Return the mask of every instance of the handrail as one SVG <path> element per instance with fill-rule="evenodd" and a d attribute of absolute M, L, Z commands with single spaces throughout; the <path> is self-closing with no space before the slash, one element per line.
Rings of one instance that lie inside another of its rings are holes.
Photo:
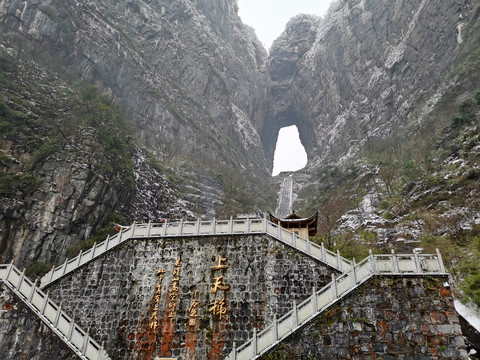
<path fill-rule="evenodd" d="M 358 264 L 354 264 L 351 271 L 336 278 L 333 274 L 331 282 L 318 291 L 314 289 L 312 295 L 298 305 L 294 302 L 291 310 L 278 319 L 274 319 L 273 323 L 260 332 L 254 331 L 254 337 L 237 348 L 234 344 L 232 352 L 228 355 L 227 360 L 251 360 L 256 359 L 270 350 L 283 340 L 353 291 L 374 276 L 384 275 L 419 276 L 446 275 L 441 256 L 437 248 L 437 253 L 433 255 L 414 254 L 401 254 L 375 255 L 371 254 Z"/>
<path fill-rule="evenodd" d="M 335 253 L 325 248 L 323 244 L 318 245 L 290 230 L 281 227 L 269 221 L 265 218 L 251 218 L 230 220 L 216 220 L 185 222 L 171 222 L 134 224 L 102 242 L 83 252 L 71 259 L 67 259 L 62 265 L 52 268 L 41 280 L 40 287 L 43 288 L 67 274 L 75 270 L 128 240 L 155 237 L 170 237 L 207 236 L 249 234 L 267 234 L 316 260 L 321 262 L 343 273 L 350 271 L 352 267 L 352 262 L 340 256 L 339 251 Z"/>
<path fill-rule="evenodd" d="M 49 293 L 45 294 L 38 286 L 25 276 L 25 270 L 22 272 L 12 264 L 0 264 L 0 278 L 6 285 L 10 289 L 49 327 L 81 360 L 108 360 L 110 359 L 103 346 L 98 344 L 95 340 L 90 337 L 89 333 L 84 331 L 75 323 L 74 319 L 69 316 L 55 303 L 49 297 Z"/>

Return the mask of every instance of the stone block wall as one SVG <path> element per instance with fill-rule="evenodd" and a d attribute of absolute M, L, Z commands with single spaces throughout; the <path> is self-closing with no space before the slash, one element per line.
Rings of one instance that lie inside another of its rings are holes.
<path fill-rule="evenodd" d="M 322 314 L 304 328 L 282 343 L 270 353 L 262 357 L 262 360 L 359 359 L 381 359 L 385 360 L 404 359 L 429 360 L 438 359 L 468 359 L 458 317 L 453 304 L 453 297 L 449 289 L 442 286 L 446 278 L 415 278 L 377 277 L 372 279 L 339 303 Z"/>
<path fill-rule="evenodd" d="M 90 328 L 90 333 L 100 344 L 103 340 L 108 353 L 115 359 L 153 359 L 157 356 L 178 358 L 180 360 L 222 360 L 230 351 L 234 341 L 239 345 L 252 336 L 254 327 L 262 328 L 273 320 L 274 314 L 281 316 L 291 309 L 293 300 L 302 301 L 312 294 L 313 285 L 319 289 L 331 280 L 333 270 L 267 236 L 239 236 L 230 236 L 132 240 L 50 286 L 51 297 L 58 303 L 63 302 L 63 307 L 67 313 L 76 315 L 76 322 L 85 329 Z"/>
<path fill-rule="evenodd" d="M 60 340 L 58 336 L 36 316 L 36 314 L 7 287 L 0 280 L 0 359 L 5 360 L 38 360 L 51 359 L 73 360 L 78 358 L 68 346 Z"/>

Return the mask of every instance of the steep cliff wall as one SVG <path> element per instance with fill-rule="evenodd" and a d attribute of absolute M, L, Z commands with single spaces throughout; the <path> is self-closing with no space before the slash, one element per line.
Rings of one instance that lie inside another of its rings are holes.
<path fill-rule="evenodd" d="M 336 3 L 324 19 L 307 16 L 298 16 L 290 21 L 285 32 L 273 44 L 269 59 L 269 72 L 273 82 L 270 94 L 270 107 L 273 111 L 264 127 L 262 137 L 268 162 L 272 165 L 276 136 L 279 128 L 286 125 L 297 125 L 302 143 L 306 148 L 310 166 L 314 168 L 331 163 L 336 163 L 351 155 L 368 139 L 374 137 L 382 138 L 415 119 L 411 112 L 417 105 L 417 101 L 423 96 L 427 99 L 438 97 L 436 87 L 443 87 L 446 76 L 459 53 L 464 37 L 463 29 L 475 10 L 477 4 L 472 1 L 419 1 L 391 0 L 383 1 L 345 0 Z"/>

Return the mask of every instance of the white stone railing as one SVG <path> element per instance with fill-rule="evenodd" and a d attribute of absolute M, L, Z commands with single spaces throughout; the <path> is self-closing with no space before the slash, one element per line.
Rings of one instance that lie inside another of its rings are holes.
<path fill-rule="evenodd" d="M 258 333 L 254 330 L 253 338 L 249 340 L 238 348 L 234 347 L 226 360 L 253 360 L 266 353 L 289 336 L 350 293 L 375 275 L 397 275 L 406 276 L 447 275 L 438 249 L 436 255 L 423 255 L 415 254 L 398 255 L 394 254 L 384 255 L 370 255 L 360 263 L 353 266 L 351 271 L 336 278 L 332 274 L 332 281 L 317 292 L 314 287 L 312 296 L 298 305 L 294 302 L 292 310 L 278 319 L 274 318 L 273 323 Z"/>
<path fill-rule="evenodd" d="M 92 339 L 89 334 L 80 328 L 75 322 L 74 318 L 69 317 L 64 311 L 49 298 L 48 293 L 46 294 L 42 291 L 30 280 L 25 275 L 25 271 L 21 272 L 12 264 L 0 264 L 0 278 L 5 284 L 11 290 L 40 318 L 44 321 L 61 340 L 69 346 L 80 359 L 85 360 L 105 360 L 110 359 L 104 348 Z"/>
<path fill-rule="evenodd" d="M 71 259 L 67 259 L 62 265 L 55 267 L 42 278 L 40 287 L 42 288 L 100 256 L 108 251 L 130 239 L 138 239 L 156 237 L 190 237 L 224 235 L 253 234 L 267 234 L 305 254 L 334 268 L 343 273 L 351 270 L 352 262 L 340 256 L 339 252 L 335 253 L 327 249 L 323 245 L 318 245 L 300 236 L 294 232 L 283 228 L 265 219 L 255 218 L 246 219 L 214 220 L 208 221 L 151 223 L 143 224 L 135 224 L 100 243 L 95 245 L 88 250 Z"/>

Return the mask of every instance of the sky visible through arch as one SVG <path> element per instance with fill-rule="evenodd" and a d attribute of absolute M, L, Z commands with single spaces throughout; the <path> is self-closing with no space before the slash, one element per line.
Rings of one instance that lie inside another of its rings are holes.
<path fill-rule="evenodd" d="M 312 14 L 320 16 L 324 16 L 328 9 L 332 0 L 238 0 L 239 10 L 239 14 L 243 22 L 253 27 L 259 39 L 268 51 L 274 40 L 280 36 L 289 20 L 293 17 L 299 14 Z M 306 165 L 307 157 L 304 149 L 300 142 L 297 126 L 289 126 L 281 129 L 278 138 L 272 175 L 276 175 L 282 171 L 292 171 L 300 169 Z"/>

